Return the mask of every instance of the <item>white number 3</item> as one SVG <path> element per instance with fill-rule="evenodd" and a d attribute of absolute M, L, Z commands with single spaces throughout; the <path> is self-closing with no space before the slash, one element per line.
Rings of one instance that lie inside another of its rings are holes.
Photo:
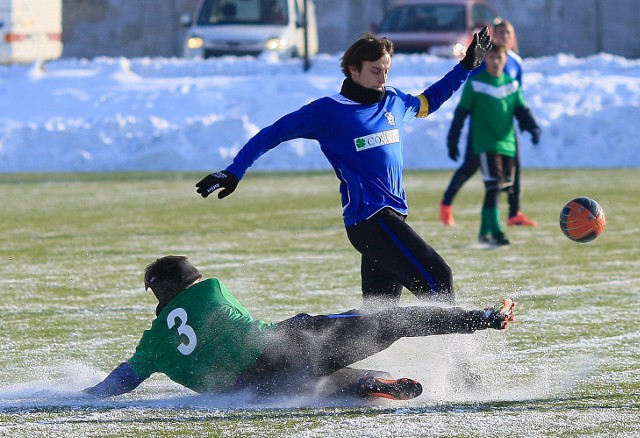
<path fill-rule="evenodd" d="M 167 322 L 168 328 L 171 329 L 176 325 L 176 320 L 180 320 L 180 324 L 177 329 L 178 334 L 186 336 L 188 342 L 186 343 L 182 342 L 177 348 L 180 353 L 184 355 L 188 355 L 192 353 L 197 344 L 197 337 L 192 327 L 186 324 L 187 320 L 187 312 L 182 308 L 176 308 L 167 315 Z"/>

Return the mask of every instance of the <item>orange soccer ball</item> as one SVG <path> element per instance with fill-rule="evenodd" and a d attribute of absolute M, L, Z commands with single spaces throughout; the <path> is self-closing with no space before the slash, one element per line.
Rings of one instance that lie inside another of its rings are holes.
<path fill-rule="evenodd" d="M 605 214 L 603 208 L 593 199 L 586 197 L 579 197 L 571 200 L 562 208 L 559 219 L 560 228 L 567 238 L 575 242 L 586 243 L 595 239 L 601 234 L 604 229 L 606 222 Z"/>

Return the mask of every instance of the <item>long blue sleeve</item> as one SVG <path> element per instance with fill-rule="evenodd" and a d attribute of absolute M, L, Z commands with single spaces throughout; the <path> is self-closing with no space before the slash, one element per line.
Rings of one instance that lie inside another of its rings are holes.
<path fill-rule="evenodd" d="M 433 113 L 461 87 L 467 79 L 470 72 L 458 62 L 455 67 L 442 78 L 433 84 L 422 93 L 427 99 L 429 103 L 429 113 Z"/>
<path fill-rule="evenodd" d="M 271 125 L 264 128 L 246 143 L 238 153 L 231 164 L 225 169 L 233 174 L 240 180 L 244 175 L 247 169 L 262 155 L 285 141 L 297 138 L 316 139 L 314 132 L 315 127 L 319 121 L 313 109 L 313 103 L 306 105 L 298 110 L 284 116 Z"/>
<path fill-rule="evenodd" d="M 99 397 L 106 397 L 123 394 L 131 391 L 141 384 L 145 380 L 138 377 L 137 376 L 131 366 L 126 362 L 124 362 L 115 369 L 100 383 L 92 387 L 85 389 L 84 392 Z"/>

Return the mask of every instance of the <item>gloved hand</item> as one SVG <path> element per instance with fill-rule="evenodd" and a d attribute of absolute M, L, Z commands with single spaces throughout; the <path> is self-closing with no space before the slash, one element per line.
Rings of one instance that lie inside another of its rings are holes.
<path fill-rule="evenodd" d="M 491 38 L 489 34 L 489 28 L 485 26 L 481 31 L 475 34 L 473 40 L 467 49 L 465 56 L 460 62 L 466 69 L 470 71 L 475 69 L 481 64 L 492 45 L 491 42 Z"/>
<path fill-rule="evenodd" d="M 460 155 L 458 146 L 457 141 L 451 141 L 451 139 L 448 139 L 448 145 L 447 143 L 448 149 L 448 155 L 451 160 L 456 161 L 459 157 Z"/>
<path fill-rule="evenodd" d="M 531 136 L 531 140 L 534 145 L 536 145 L 539 143 L 540 135 L 542 134 L 542 130 L 538 127 L 531 130 L 530 129 Z"/>
<path fill-rule="evenodd" d="M 495 307 L 489 307 L 485 308 L 484 318 L 492 329 L 505 329 L 511 321 L 515 320 L 515 303 L 510 299 L 507 298 L 502 300 L 501 304 Z"/>
<path fill-rule="evenodd" d="M 217 197 L 221 199 L 231 194 L 236 188 L 239 182 L 238 178 L 230 172 L 226 171 L 219 171 L 221 172 L 216 172 L 209 175 L 204 178 L 196 184 L 197 190 L 196 190 L 204 199 L 216 190 L 222 188 Z"/>

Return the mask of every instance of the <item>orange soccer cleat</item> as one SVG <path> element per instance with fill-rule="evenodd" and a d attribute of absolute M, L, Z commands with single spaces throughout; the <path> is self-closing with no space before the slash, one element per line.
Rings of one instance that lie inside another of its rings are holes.
<path fill-rule="evenodd" d="M 515 216 L 510 217 L 507 222 L 507 225 L 512 226 L 529 226 L 534 227 L 538 225 L 537 221 L 532 220 L 526 217 L 522 212 L 518 212 Z"/>
<path fill-rule="evenodd" d="M 358 385 L 362 394 L 368 396 L 386 398 L 394 400 L 408 400 L 419 396 L 422 392 L 422 387 L 420 383 L 415 380 L 409 378 L 391 379 L 385 379 L 377 377 L 364 375 L 359 381 Z"/>
<path fill-rule="evenodd" d="M 440 219 L 442 223 L 446 226 L 453 226 L 455 223 L 453 217 L 453 206 L 451 205 L 445 205 L 441 203 L 440 206 Z"/>

